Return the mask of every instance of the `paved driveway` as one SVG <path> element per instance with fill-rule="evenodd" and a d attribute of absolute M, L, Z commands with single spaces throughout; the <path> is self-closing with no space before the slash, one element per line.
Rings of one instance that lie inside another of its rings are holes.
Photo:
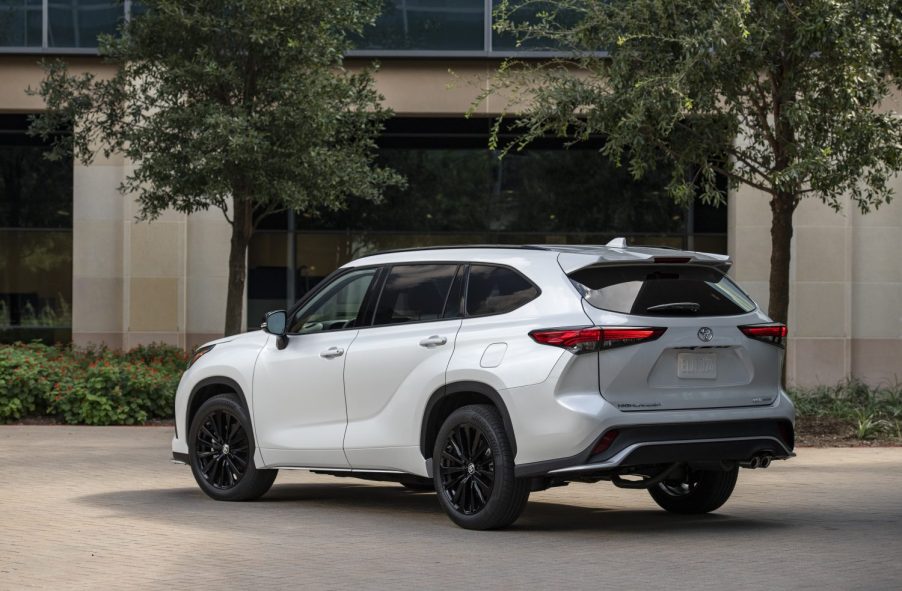
<path fill-rule="evenodd" d="M 123 588 L 200 589 L 253 588 L 470 588 L 723 589 L 902 589 L 902 449 L 802 449 L 797 460 L 776 464 L 766 471 L 743 471 L 732 500 L 716 514 L 697 517 L 672 516 L 657 509 L 645 492 L 620 490 L 608 484 L 576 485 L 534 494 L 525 514 L 513 528 L 500 532 L 468 532 L 453 526 L 439 509 L 433 494 L 409 492 L 397 486 L 283 471 L 264 500 L 244 505 L 210 501 L 197 490 L 188 468 L 168 463 L 169 428 L 0 427 L 0 465 L 5 483 L 0 489 L 0 588 Z"/>

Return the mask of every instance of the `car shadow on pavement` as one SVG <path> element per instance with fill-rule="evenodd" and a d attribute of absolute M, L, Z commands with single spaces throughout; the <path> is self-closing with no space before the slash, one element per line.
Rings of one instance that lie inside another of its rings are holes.
<path fill-rule="evenodd" d="M 210 500 L 196 487 L 115 491 L 78 497 L 78 501 L 100 508 L 126 513 L 130 516 L 156 521 L 169 521 L 213 528 L 223 521 L 204 517 L 228 515 L 231 523 L 246 520 L 249 527 L 262 518 L 269 523 L 312 517 L 319 519 L 339 518 L 344 521 L 355 518 L 383 521 L 392 527 L 421 527 L 425 521 L 452 524 L 446 518 L 433 493 L 411 491 L 393 484 L 375 485 L 336 482 L 277 485 L 259 501 L 248 503 L 227 503 Z M 599 490 L 598 508 L 539 500 L 530 501 L 523 515 L 508 531 L 534 532 L 593 531 L 654 533 L 671 532 L 711 533 L 750 532 L 792 526 L 777 515 L 770 515 L 765 519 L 731 516 L 728 505 L 718 513 L 690 516 L 669 514 L 651 505 L 646 509 L 605 508 L 603 491 Z"/>

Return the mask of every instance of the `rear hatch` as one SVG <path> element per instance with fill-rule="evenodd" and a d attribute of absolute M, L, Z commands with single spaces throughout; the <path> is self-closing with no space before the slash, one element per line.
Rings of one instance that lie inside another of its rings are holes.
<path fill-rule="evenodd" d="M 703 264 L 639 264 L 596 265 L 573 271 L 568 275 L 584 296 L 583 307 L 596 326 L 607 328 L 609 334 L 619 334 L 610 329 L 628 327 L 658 327 L 651 338 L 608 342 L 598 353 L 600 388 L 603 397 L 623 411 L 643 411 L 740 407 L 772 404 L 779 393 L 785 327 L 773 325 L 744 292 L 718 269 Z"/>

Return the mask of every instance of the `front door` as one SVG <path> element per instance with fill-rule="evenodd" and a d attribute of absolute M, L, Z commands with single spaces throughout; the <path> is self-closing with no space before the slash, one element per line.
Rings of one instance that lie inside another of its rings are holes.
<path fill-rule="evenodd" d="M 375 268 L 351 270 L 335 278 L 295 313 L 289 321 L 287 346 L 281 350 L 276 347 L 276 337 L 271 337 L 257 359 L 253 382 L 254 427 L 261 453 L 266 464 L 272 466 L 349 467 L 342 446 L 347 420 L 343 377 L 347 353 L 358 334 L 358 315 L 376 273 Z"/>
<path fill-rule="evenodd" d="M 420 473 L 425 469 L 419 443 L 423 411 L 430 394 L 445 385 L 445 375 L 460 324 L 460 286 L 462 275 L 457 264 L 414 264 L 396 265 L 389 269 L 373 315 L 372 326 L 361 329 L 350 349 L 345 370 L 345 384 L 349 422 L 345 442 L 345 451 L 353 469 L 391 469 Z"/>

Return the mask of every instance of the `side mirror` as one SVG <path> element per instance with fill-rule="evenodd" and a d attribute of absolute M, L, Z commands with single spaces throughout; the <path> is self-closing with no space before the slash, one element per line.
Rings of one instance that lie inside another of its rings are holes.
<path fill-rule="evenodd" d="M 288 338 L 286 334 L 287 326 L 287 314 L 285 310 L 270 311 L 266 315 L 262 327 L 267 333 L 277 336 L 276 347 L 281 350 L 285 348 L 288 342 Z"/>

